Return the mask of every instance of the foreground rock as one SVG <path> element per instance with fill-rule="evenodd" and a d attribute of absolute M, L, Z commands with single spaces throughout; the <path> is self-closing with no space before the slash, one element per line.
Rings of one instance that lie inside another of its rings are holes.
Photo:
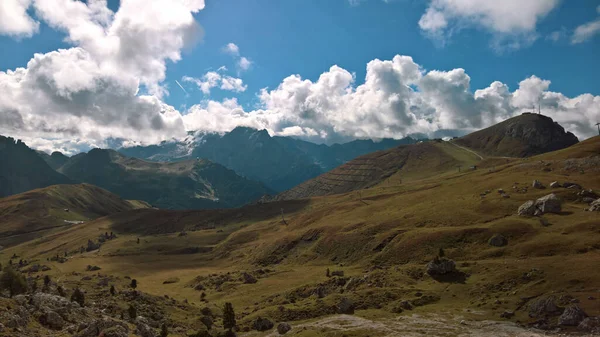
<path fill-rule="evenodd" d="M 518 215 L 523 216 L 532 216 L 534 215 L 536 210 L 535 206 L 535 202 L 531 200 L 530 200 L 522 204 L 518 209 Z"/>
<path fill-rule="evenodd" d="M 545 318 L 551 316 L 557 316 L 561 314 L 562 310 L 557 306 L 555 297 L 551 296 L 549 297 L 536 299 L 529 304 L 529 316 L 533 318 Z"/>
<path fill-rule="evenodd" d="M 109 337 L 107 336 L 116 337 L 129 337 L 129 329 L 127 325 L 123 322 L 117 321 L 106 317 L 94 321 L 76 335 L 78 337 L 95 337 L 102 336 Z"/>
<path fill-rule="evenodd" d="M 560 213 L 562 209 L 562 200 L 553 193 L 540 198 L 535 201 L 530 200 L 521 205 L 518 209 L 517 213 L 521 216 L 537 216 L 542 215 L 546 213 Z"/>

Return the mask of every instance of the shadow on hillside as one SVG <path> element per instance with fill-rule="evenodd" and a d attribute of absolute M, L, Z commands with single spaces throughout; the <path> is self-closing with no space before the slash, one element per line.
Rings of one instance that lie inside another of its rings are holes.
<path fill-rule="evenodd" d="M 125 233 L 143 235 L 154 235 L 180 232 L 186 230 L 198 230 L 219 228 L 236 223 L 258 222 L 270 219 L 281 219 L 282 210 L 285 215 L 296 213 L 305 208 L 310 200 L 294 200 L 257 204 L 249 205 L 238 208 L 228 209 L 184 210 L 168 210 L 146 209 L 136 210 L 117 214 L 107 217 L 112 222 L 111 229 L 118 233 Z"/>
<path fill-rule="evenodd" d="M 430 275 L 433 279 L 439 282 L 444 283 L 458 283 L 463 284 L 467 281 L 466 280 L 469 275 L 465 273 L 460 271 L 456 271 L 456 272 L 439 275 Z"/>

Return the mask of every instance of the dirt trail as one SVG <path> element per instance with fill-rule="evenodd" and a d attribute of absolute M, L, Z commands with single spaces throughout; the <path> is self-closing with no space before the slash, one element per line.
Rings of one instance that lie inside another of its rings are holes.
<path fill-rule="evenodd" d="M 464 150 L 476 155 L 477 156 L 482 160 L 484 159 L 483 157 L 474 151 L 450 141 L 449 143 L 452 144 L 457 147 Z"/>
<path fill-rule="evenodd" d="M 336 315 L 323 318 L 312 322 L 295 325 L 292 323 L 292 331 L 305 330 L 321 331 L 324 329 L 341 331 L 368 330 L 377 336 L 388 337 L 402 336 L 406 337 L 421 336 L 458 336 L 465 337 L 486 336 L 509 337 L 524 337 L 559 336 L 543 331 L 529 330 L 510 322 L 496 321 L 466 321 L 456 316 L 450 319 L 437 315 L 429 315 L 425 316 L 414 314 L 410 316 L 403 315 L 396 318 L 376 321 L 351 315 Z M 272 337 L 279 336 L 275 328 L 271 333 L 265 336 Z M 257 336 L 257 333 L 249 333 L 241 336 Z"/>

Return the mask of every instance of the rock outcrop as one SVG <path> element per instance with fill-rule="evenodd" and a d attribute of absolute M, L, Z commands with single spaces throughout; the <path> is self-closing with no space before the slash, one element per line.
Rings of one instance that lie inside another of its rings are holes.
<path fill-rule="evenodd" d="M 454 261 L 446 258 L 436 258 L 427 264 L 426 271 L 429 275 L 442 275 L 452 273 L 456 271 L 456 266 Z"/>
<path fill-rule="evenodd" d="M 576 305 L 566 308 L 562 314 L 559 318 L 559 324 L 569 326 L 576 326 L 580 324 L 588 315 L 578 306 Z"/>

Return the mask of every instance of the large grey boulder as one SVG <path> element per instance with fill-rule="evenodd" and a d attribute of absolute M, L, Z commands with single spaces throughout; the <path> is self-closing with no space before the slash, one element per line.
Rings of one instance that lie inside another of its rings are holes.
<path fill-rule="evenodd" d="M 503 235 L 499 234 L 495 234 L 488 240 L 488 244 L 492 246 L 499 247 L 505 246 L 508 244 L 508 240 Z"/>
<path fill-rule="evenodd" d="M 523 216 L 533 216 L 535 213 L 536 209 L 535 205 L 535 201 L 530 200 L 522 204 L 518 209 L 518 215 Z"/>
<path fill-rule="evenodd" d="M 586 317 L 578 326 L 578 330 L 580 330 L 586 332 L 596 333 L 600 333 L 600 317 Z"/>
<path fill-rule="evenodd" d="M 555 181 L 551 183 L 550 186 L 552 188 L 560 188 L 561 186 L 561 184 L 559 182 Z"/>
<path fill-rule="evenodd" d="M 541 214 L 548 213 L 558 213 L 561 211 L 562 201 L 553 193 L 537 199 L 535 203 L 536 211 L 541 212 Z"/>
<path fill-rule="evenodd" d="M 588 315 L 578 306 L 576 305 L 566 308 L 562 314 L 559 318 L 559 324 L 569 326 L 576 326 L 582 322 Z"/>
<path fill-rule="evenodd" d="M 540 181 L 536 180 L 534 180 L 532 184 L 533 189 L 534 188 L 541 189 L 545 188 L 545 187 Z"/>
<path fill-rule="evenodd" d="M 456 270 L 456 266 L 454 261 L 446 258 L 436 258 L 428 263 L 426 268 L 426 272 L 430 275 L 442 275 L 455 272 Z"/>
<path fill-rule="evenodd" d="M 97 337 L 103 334 L 107 336 L 106 332 L 110 332 L 112 336 L 110 337 L 127 337 L 129 332 L 128 326 L 124 322 L 118 321 L 107 317 L 103 317 L 105 318 L 95 320 L 83 328 L 76 336 L 79 337 Z"/>
<path fill-rule="evenodd" d="M 562 314 L 562 309 L 557 306 L 555 297 L 549 296 L 550 297 L 540 298 L 533 301 L 529 304 L 529 316 L 533 318 L 544 318 L 550 316 L 556 316 Z"/>
<path fill-rule="evenodd" d="M 39 319 L 41 324 L 48 327 L 52 329 L 59 330 L 63 328 L 65 324 L 65 320 L 57 313 L 53 311 L 48 311 L 41 315 Z"/>

